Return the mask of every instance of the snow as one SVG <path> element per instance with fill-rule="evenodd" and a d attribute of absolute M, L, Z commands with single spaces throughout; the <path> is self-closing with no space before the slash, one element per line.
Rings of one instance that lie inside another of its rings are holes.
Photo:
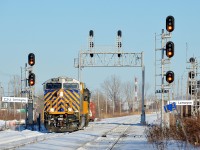
<path fill-rule="evenodd" d="M 88 125 L 85 129 L 70 133 L 48 133 L 36 131 L 26 130 L 19 131 L 7 130 L 0 132 L 0 149 L 8 149 L 33 150 L 39 149 L 48 150 L 64 149 L 71 150 L 77 149 L 80 150 L 97 150 L 110 149 L 115 141 L 117 144 L 112 148 L 115 150 L 122 150 L 120 149 L 129 150 L 136 150 L 147 149 L 152 150 L 156 148 L 151 144 L 149 144 L 146 139 L 144 134 L 145 126 L 140 124 L 140 115 L 134 115 L 130 116 L 103 119 L 100 121 L 93 122 Z M 151 124 L 157 121 L 157 114 L 151 114 L 146 116 L 146 121 Z M 176 144 L 170 143 L 169 148 L 174 150 L 179 149 Z M 4 121 L 0 121 L 0 127 L 6 123 Z M 120 139 L 119 136 L 124 130 L 123 136 Z"/>
<path fill-rule="evenodd" d="M 4 120 L 0 120 L 0 131 L 4 129 L 5 127 L 5 121 Z"/>

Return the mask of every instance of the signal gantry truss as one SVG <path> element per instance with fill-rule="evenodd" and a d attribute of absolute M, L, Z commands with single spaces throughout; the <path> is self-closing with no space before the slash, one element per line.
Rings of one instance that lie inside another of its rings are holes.
<path fill-rule="evenodd" d="M 98 52 L 84 51 L 80 51 L 79 56 L 79 58 L 76 58 L 74 64 L 75 67 L 78 68 L 88 67 L 142 67 L 143 63 L 143 52 L 139 53 L 135 53 L 119 52 Z"/>

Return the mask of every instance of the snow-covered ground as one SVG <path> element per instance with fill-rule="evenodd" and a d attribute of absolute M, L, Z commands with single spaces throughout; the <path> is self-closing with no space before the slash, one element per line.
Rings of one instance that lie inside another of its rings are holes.
<path fill-rule="evenodd" d="M 138 150 L 145 149 L 143 150 L 150 149 L 156 149 L 152 145 L 148 143 L 145 137 L 144 133 L 145 127 L 140 124 L 140 115 L 132 115 L 134 116 L 129 116 L 113 118 L 102 119 L 101 121 L 95 122 L 90 123 L 88 127 L 83 130 L 78 131 L 70 133 L 48 133 L 28 130 L 16 131 L 11 130 L 1 131 L 0 134 L 0 149 L 10 149 L 33 150 L 40 149 L 45 150 L 76 150 L 74 149 L 83 150 L 87 150 L 85 149 L 94 150 L 114 149 L 117 150 Z M 157 119 L 157 114 L 146 115 L 146 121 L 149 123 L 154 123 Z M 172 149 L 179 149 L 176 144 L 172 144 L 167 148 Z"/>
<path fill-rule="evenodd" d="M 0 121 L 0 131 L 4 129 L 5 123 L 5 121 L 1 120 Z"/>

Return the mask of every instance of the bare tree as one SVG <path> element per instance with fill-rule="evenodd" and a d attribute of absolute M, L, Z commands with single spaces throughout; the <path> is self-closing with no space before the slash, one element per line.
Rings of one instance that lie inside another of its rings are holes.
<path fill-rule="evenodd" d="M 9 83 L 10 83 L 10 88 L 12 89 L 10 89 L 12 94 L 11 95 L 16 97 L 20 96 L 21 90 L 21 81 L 20 76 L 16 75 L 14 75 L 12 79 L 11 79 Z"/>
<path fill-rule="evenodd" d="M 128 103 L 128 108 L 129 110 L 133 109 L 134 97 L 134 87 L 133 83 L 129 82 L 126 82 L 124 85 L 124 89 L 123 93 L 125 98 L 125 102 Z"/>
<path fill-rule="evenodd" d="M 9 90 L 8 92 L 10 93 L 7 93 L 11 96 L 18 97 L 20 97 L 21 89 L 21 81 L 20 76 L 16 75 L 14 75 L 10 80 L 8 84 Z M 19 103 L 10 103 L 9 105 L 15 109 L 13 110 L 15 110 L 21 107 L 21 104 Z"/>
<path fill-rule="evenodd" d="M 41 114 L 43 113 L 44 105 L 44 96 L 43 91 L 39 91 L 37 95 L 38 96 L 34 95 L 35 102 L 37 102 L 35 104 L 37 105 L 34 106 L 37 112 Z"/>
<path fill-rule="evenodd" d="M 104 115 L 106 114 L 106 106 L 109 111 L 110 105 L 108 104 L 106 104 L 106 98 L 104 94 L 105 93 L 101 93 L 103 92 L 101 91 L 97 89 L 98 90 L 96 90 L 93 92 L 92 93 L 91 101 L 92 101 L 94 102 L 96 107 L 96 111 L 97 117 L 101 118 L 105 116 Z"/>
<path fill-rule="evenodd" d="M 111 78 L 106 79 L 102 85 L 103 90 L 104 88 L 105 93 L 109 94 L 108 95 L 108 98 L 113 101 L 113 112 L 119 110 L 120 101 L 120 97 L 122 92 L 121 83 L 121 79 L 120 81 L 119 77 L 117 77 L 114 75 L 112 75 Z"/>

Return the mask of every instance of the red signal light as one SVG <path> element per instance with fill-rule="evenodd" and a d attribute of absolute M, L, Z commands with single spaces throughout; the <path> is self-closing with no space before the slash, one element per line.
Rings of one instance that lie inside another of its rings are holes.
<path fill-rule="evenodd" d="M 35 85 L 35 74 L 34 73 L 30 73 L 29 75 L 28 82 L 29 86 L 31 86 Z"/>
<path fill-rule="evenodd" d="M 174 56 L 174 43 L 172 41 L 168 41 L 166 44 L 166 55 L 169 59 L 170 58 Z"/>
<path fill-rule="evenodd" d="M 166 74 L 166 80 L 168 83 L 172 83 L 174 80 L 174 72 L 172 71 L 168 71 Z"/>
<path fill-rule="evenodd" d="M 166 19 L 166 29 L 168 32 L 172 32 L 174 30 L 175 26 L 175 20 L 173 16 L 168 16 Z"/>
<path fill-rule="evenodd" d="M 35 55 L 32 53 L 31 52 L 28 56 L 28 63 L 31 67 L 32 66 L 35 64 Z"/>

